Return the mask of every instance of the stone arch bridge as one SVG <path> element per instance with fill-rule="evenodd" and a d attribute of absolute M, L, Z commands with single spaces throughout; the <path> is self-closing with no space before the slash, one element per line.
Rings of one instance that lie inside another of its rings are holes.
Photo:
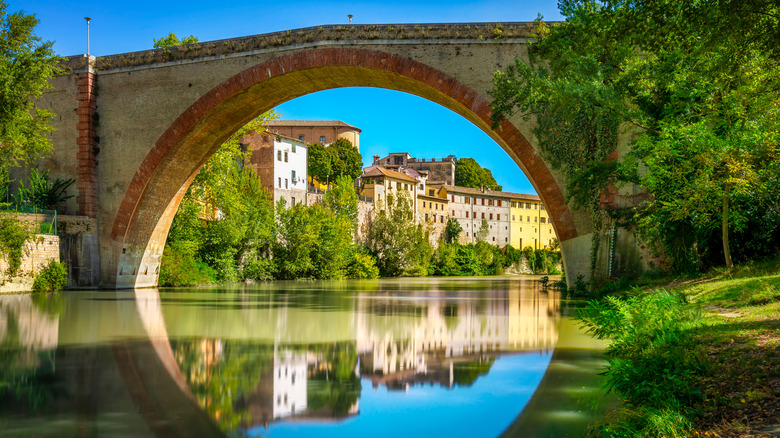
<path fill-rule="evenodd" d="M 63 63 L 64 73 L 50 81 L 53 87 L 39 100 L 38 105 L 55 111 L 54 154 L 42 163 L 52 177 L 77 178 L 67 205 L 68 213 L 92 217 L 98 230 L 90 251 L 99 255 L 99 285 L 104 288 L 156 287 L 161 257 L 169 227 L 184 193 L 200 167 L 227 137 L 256 116 L 288 100 L 326 89 L 354 86 L 379 87 L 418 95 L 455 111 L 491 136 L 528 176 L 546 206 L 561 242 L 567 276 L 587 275 L 591 227 L 589 215 L 569 208 L 564 200 L 562 177 L 551 170 L 537 151 L 530 125 L 518 117 L 504 122 L 498 130 L 491 129 L 488 92 L 492 87 L 492 73 L 513 63 L 515 57 L 526 58 L 526 44 L 531 36 L 532 23 L 480 24 L 324 26 L 175 47 L 99 57 L 72 56 Z"/>

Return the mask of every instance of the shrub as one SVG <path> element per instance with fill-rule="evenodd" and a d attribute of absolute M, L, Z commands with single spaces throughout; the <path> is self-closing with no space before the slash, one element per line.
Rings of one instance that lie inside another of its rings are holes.
<path fill-rule="evenodd" d="M 184 286 L 202 284 L 207 284 L 216 282 L 216 271 L 195 257 L 195 250 L 196 244 L 188 241 L 179 241 L 168 244 L 163 254 L 159 278 L 158 283 L 162 286 Z"/>
<path fill-rule="evenodd" d="M 4 274 L 8 277 L 14 277 L 20 267 L 24 249 L 24 242 L 32 236 L 13 214 L 2 213 L 0 216 L 0 254 L 6 257 L 8 264 L 8 268 Z"/>
<path fill-rule="evenodd" d="M 347 269 L 347 274 L 348 278 L 359 279 L 373 279 L 379 277 L 379 270 L 376 264 L 376 260 L 370 255 L 359 252 L 355 252 L 354 257 Z"/>
<path fill-rule="evenodd" d="M 54 292 L 62 290 L 67 284 L 67 272 L 64 264 L 53 260 L 52 259 L 45 268 L 39 272 L 34 281 L 32 292 L 37 293 Z"/>
<path fill-rule="evenodd" d="M 243 279 L 248 280 L 258 280 L 263 281 L 272 279 L 274 275 L 274 263 L 269 258 L 261 258 L 259 259 L 251 260 L 244 264 L 242 275 Z"/>

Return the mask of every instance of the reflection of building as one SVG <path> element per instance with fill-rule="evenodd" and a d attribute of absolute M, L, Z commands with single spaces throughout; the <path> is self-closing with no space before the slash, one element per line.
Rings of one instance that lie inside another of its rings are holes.
<path fill-rule="evenodd" d="M 480 300 L 470 296 L 437 301 L 413 299 L 400 305 L 397 300 L 386 302 L 376 299 L 360 301 L 357 328 L 357 346 L 363 377 L 370 378 L 375 385 L 382 384 L 392 389 L 402 389 L 410 384 L 423 382 L 436 383 L 450 387 L 458 382 L 458 367 L 467 363 L 476 368 L 502 352 L 553 348 L 557 339 L 556 325 L 558 320 L 559 305 L 558 296 L 530 293 L 522 295 L 515 285 L 507 291 L 503 299 Z M 404 317 L 405 325 L 387 324 L 387 320 L 396 320 Z"/>
<path fill-rule="evenodd" d="M 307 362 L 305 354 L 296 354 L 290 351 L 284 351 L 275 355 L 274 359 L 273 396 L 273 420 L 304 412 L 307 406 Z"/>

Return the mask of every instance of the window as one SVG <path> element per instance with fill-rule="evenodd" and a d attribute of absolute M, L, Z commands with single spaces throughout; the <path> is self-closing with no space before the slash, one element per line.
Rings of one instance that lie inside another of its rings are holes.
<path fill-rule="evenodd" d="M 295 144 L 291 144 L 291 151 L 292 153 L 296 153 L 296 146 Z"/>
<path fill-rule="evenodd" d="M 517 220 L 515 219 L 515 215 L 512 215 L 512 221 L 513 221 Z"/>
<path fill-rule="evenodd" d="M 481 202 L 482 200 L 482 205 L 485 205 L 485 200 L 483 197 L 482 199 Z"/>
<path fill-rule="evenodd" d="M 490 213 L 489 215 L 489 219 L 492 220 L 493 218 L 493 213 Z"/>
<path fill-rule="evenodd" d="M 282 160 L 282 152 L 283 151 L 279 150 L 277 152 L 277 160 L 280 161 Z"/>
<path fill-rule="evenodd" d="M 451 195 L 451 201 L 454 202 L 455 202 L 455 196 L 453 195 Z"/>
<path fill-rule="evenodd" d="M 530 216 L 527 216 L 527 221 L 530 222 Z"/>
<path fill-rule="evenodd" d="M 296 199 L 295 197 L 291 197 L 291 205 L 295 205 L 296 203 Z M 295 375 L 296 374 L 293 374 L 293 380 Z M 293 382 L 294 384 L 294 381 Z"/>
<path fill-rule="evenodd" d="M 537 210 L 535 209 L 537 209 L 537 205 L 539 204 L 533 204 L 533 209 Z"/>
<path fill-rule="evenodd" d="M 278 179 L 278 187 L 281 188 L 282 186 L 282 182 L 280 176 Z"/>
<path fill-rule="evenodd" d="M 540 204 L 540 210 L 545 210 L 545 206 L 542 204 Z"/>
<path fill-rule="evenodd" d="M 531 205 L 530 203 L 526 203 L 526 207 L 527 209 L 531 209 Z"/>
<path fill-rule="evenodd" d="M 496 242 L 494 241 L 496 240 L 495 237 L 492 237 L 492 241 Z"/>
<path fill-rule="evenodd" d="M 455 210 L 452 210 L 452 216 L 455 216 Z"/>
<path fill-rule="evenodd" d="M 288 187 L 288 179 L 286 179 L 284 180 L 285 184 L 285 189 L 289 188 Z"/>
<path fill-rule="evenodd" d="M 470 197 L 465 197 L 465 202 L 466 204 L 470 204 Z"/>
<path fill-rule="evenodd" d="M 440 219 L 440 223 L 444 224 L 442 223 L 444 223 L 444 216 L 441 216 Z"/>
<path fill-rule="evenodd" d="M 298 139 L 301 141 L 304 141 L 305 138 L 304 135 L 299 135 Z"/>
<path fill-rule="evenodd" d="M 501 221 L 499 220 L 501 220 L 501 215 L 499 214 L 497 214 L 497 220 Z"/>
<path fill-rule="evenodd" d="M 537 222 L 537 217 L 534 217 L 534 222 Z"/>
<path fill-rule="evenodd" d="M 500 207 L 502 206 L 502 201 L 500 200 L 497 201 L 497 206 Z"/>
<path fill-rule="evenodd" d="M 434 191 L 433 189 L 429 189 L 428 192 L 429 192 L 429 196 L 434 196 Z"/>
<path fill-rule="evenodd" d="M 422 205 L 424 209 L 426 207 L 426 203 L 427 202 L 423 201 L 423 205 Z"/>
<path fill-rule="evenodd" d="M 542 223 L 546 223 L 546 219 L 547 218 L 543 217 L 541 219 L 540 217 L 540 222 Z"/>
<path fill-rule="evenodd" d="M 295 183 L 296 185 L 297 180 L 296 176 L 296 172 L 297 171 L 293 170 L 291 172 L 291 179 L 294 185 Z"/>
<path fill-rule="evenodd" d="M 485 212 L 481 213 L 481 218 L 484 219 L 485 219 L 485 213 L 483 213 Z"/>
<path fill-rule="evenodd" d="M 475 212 L 473 212 L 473 218 L 476 218 L 477 213 Z"/>
<path fill-rule="evenodd" d="M 324 143 L 325 141 L 325 136 L 320 136 L 320 142 Z"/>
<path fill-rule="evenodd" d="M 288 153 L 286 150 L 284 153 L 284 162 L 288 162 Z"/>
<path fill-rule="evenodd" d="M 401 186 L 401 183 L 400 182 L 396 182 L 396 189 L 400 190 Z"/>
<path fill-rule="evenodd" d="M 428 221 L 428 215 L 426 212 L 425 217 L 425 221 Z"/>

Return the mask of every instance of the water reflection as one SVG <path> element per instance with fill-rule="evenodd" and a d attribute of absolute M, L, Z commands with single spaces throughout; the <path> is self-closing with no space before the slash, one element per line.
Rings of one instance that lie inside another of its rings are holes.
<path fill-rule="evenodd" d="M 535 282 L 514 279 L 452 280 L 433 280 L 320 283 L 278 283 L 230 289 L 81 293 L 69 293 L 59 305 L 34 304 L 29 296 L 0 297 L 0 351 L 3 355 L 0 396 L 0 421 L 7 436 L 237 436 L 353 436 L 370 433 L 373 437 L 397 435 L 401 426 L 407 435 L 496 436 L 528 416 L 523 410 L 548 370 L 559 335 L 561 312 L 559 296 L 534 290 Z M 10 387 L 24 387 L 23 380 L 48 393 L 36 406 L 24 405 Z M 11 365 L 29 375 L 20 380 L 18 371 L 5 371 Z M 31 375 L 46 376 L 32 381 Z"/>

